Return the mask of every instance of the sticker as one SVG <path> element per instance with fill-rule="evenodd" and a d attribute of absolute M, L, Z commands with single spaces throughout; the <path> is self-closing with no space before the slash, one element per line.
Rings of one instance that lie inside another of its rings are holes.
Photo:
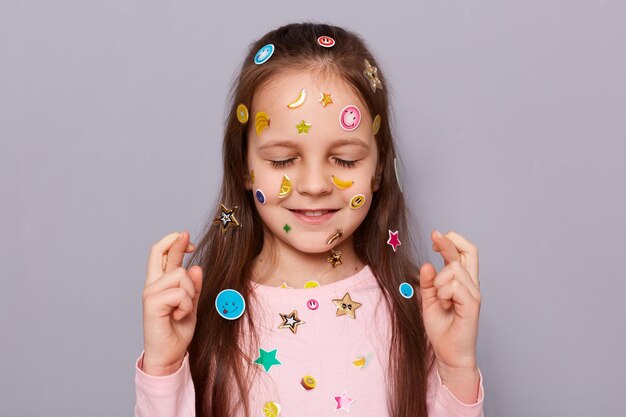
<path fill-rule="evenodd" d="M 260 137 L 261 133 L 270 125 L 270 120 L 268 115 L 264 112 L 257 112 L 255 116 L 255 130 L 258 137 Z"/>
<path fill-rule="evenodd" d="M 333 249 L 331 249 L 331 253 L 327 261 L 332 264 L 333 268 L 334 268 L 338 265 L 342 264 L 341 258 L 342 252 L 340 251 L 336 251 Z"/>
<path fill-rule="evenodd" d="M 298 134 L 303 134 L 301 133 L 307 134 L 309 133 L 309 129 L 310 129 L 312 125 L 305 122 L 305 120 L 303 120 L 298 124 L 296 125 L 298 132 Z"/>
<path fill-rule="evenodd" d="M 305 323 L 305 322 L 299 319 L 297 315 L 297 311 L 293 310 L 291 313 L 287 314 L 278 313 L 283 321 L 278 327 L 280 329 L 284 328 L 288 328 L 294 334 L 296 335 L 298 326 Z"/>
<path fill-rule="evenodd" d="M 389 238 L 387 242 L 387 244 L 389 244 L 393 249 L 395 253 L 396 251 L 397 246 L 401 245 L 401 243 L 398 236 L 398 231 L 393 232 L 390 230 L 388 230 L 389 234 Z"/>
<path fill-rule="evenodd" d="M 348 131 L 352 131 L 356 129 L 360 123 L 361 119 L 361 115 L 360 111 L 356 106 L 352 105 L 348 105 L 341 111 L 340 116 L 340 124 L 343 130 Z"/>
<path fill-rule="evenodd" d="M 412 298 L 414 294 L 414 290 L 413 286 L 406 282 L 404 282 L 400 284 L 399 289 L 400 293 L 403 297 L 408 299 Z"/>
<path fill-rule="evenodd" d="M 336 402 L 336 407 L 335 411 L 342 410 L 349 412 L 350 412 L 350 408 L 351 406 L 356 400 L 347 396 L 344 389 L 341 395 L 337 396 L 333 396 Z"/>
<path fill-rule="evenodd" d="M 225 289 L 218 294 L 215 301 L 215 307 L 221 317 L 228 320 L 235 320 L 242 316 L 245 310 L 245 301 L 242 295 L 237 291 L 233 289 Z"/>
<path fill-rule="evenodd" d="M 258 188 L 255 192 L 255 195 L 259 203 L 263 205 L 266 203 L 266 198 L 263 192 L 259 189 Z"/>
<path fill-rule="evenodd" d="M 354 361 L 352 361 L 353 365 L 358 368 L 362 369 L 367 368 L 373 355 L 373 352 L 370 352 L 366 355 L 358 355 Z"/>
<path fill-rule="evenodd" d="M 271 366 L 281 365 L 282 364 L 276 357 L 277 349 L 270 351 L 266 351 L 259 347 L 259 357 L 252 363 L 261 365 L 264 369 L 266 373 L 269 373 Z"/>
<path fill-rule="evenodd" d="M 305 281 L 304 288 L 312 288 L 319 287 L 320 285 L 317 281 L 311 280 L 310 280 L 306 282 Z"/>
<path fill-rule="evenodd" d="M 236 111 L 237 113 L 237 117 L 240 123 L 243 124 L 247 123 L 249 116 L 248 110 L 246 106 L 243 104 L 239 104 Z"/>
<path fill-rule="evenodd" d="M 263 409 L 263 417 L 278 417 L 281 411 L 281 407 L 279 403 L 271 401 L 265 403 Z"/>
<path fill-rule="evenodd" d="M 329 48 L 334 46 L 335 45 L 335 41 L 332 37 L 328 36 L 319 36 L 317 40 L 318 44 L 323 47 Z"/>
<path fill-rule="evenodd" d="M 234 206 L 232 210 L 228 209 L 224 204 L 220 204 L 221 206 L 221 212 L 214 220 L 212 225 L 221 226 L 222 235 L 224 235 L 229 228 L 234 227 L 239 227 L 241 226 L 235 216 L 238 206 Z"/>
<path fill-rule="evenodd" d="M 319 305 L 319 303 L 317 300 L 313 299 L 309 299 L 307 302 L 307 306 L 310 310 L 314 311 L 318 309 Z"/>
<path fill-rule="evenodd" d="M 293 288 L 291 287 L 289 287 L 286 282 L 283 282 L 280 286 L 280 288 L 289 289 Z"/>
<path fill-rule="evenodd" d="M 355 312 L 362 304 L 352 300 L 348 292 L 346 292 L 342 299 L 334 299 L 332 300 L 337 307 L 336 315 L 337 317 L 341 316 L 346 315 L 355 320 Z"/>
<path fill-rule="evenodd" d="M 375 93 L 377 88 L 382 89 L 382 83 L 378 77 L 378 71 L 377 67 L 370 65 L 369 61 L 366 59 L 364 61 L 365 65 L 365 69 L 363 72 L 369 82 L 373 92 Z"/>
<path fill-rule="evenodd" d="M 394 168 L 398 185 L 399 188 L 401 192 L 403 192 L 402 188 L 401 179 L 399 173 L 398 165 L 397 162 L 397 158 L 394 158 Z"/>
<path fill-rule="evenodd" d="M 381 124 L 381 116 L 378 114 L 377 114 L 374 119 L 372 125 L 373 135 L 376 135 L 379 131 Z"/>
<path fill-rule="evenodd" d="M 351 187 L 354 183 L 354 181 L 345 181 L 338 178 L 333 175 L 331 175 L 332 181 L 338 188 L 343 190 Z"/>
<path fill-rule="evenodd" d="M 286 175 L 284 175 L 280 186 L 279 194 L 279 198 L 282 198 L 286 196 L 291 192 L 292 188 L 292 184 L 290 178 Z"/>
<path fill-rule="evenodd" d="M 301 380 L 301 384 L 304 389 L 308 391 L 314 389 L 316 386 L 316 381 L 314 377 L 310 375 L 305 375 Z"/>
<path fill-rule="evenodd" d="M 288 232 L 292 229 L 290 225 L 289 224 L 285 224 L 283 228 L 283 229 L 286 233 L 290 233 Z"/>
<path fill-rule="evenodd" d="M 299 94 L 298 98 L 293 102 L 287 105 L 288 108 L 293 109 L 301 106 L 304 102 L 306 98 L 306 93 L 305 89 L 302 89 Z"/>
<path fill-rule="evenodd" d="M 325 109 L 326 105 L 333 103 L 333 101 L 331 97 L 331 94 L 329 94 L 321 92 L 321 96 L 320 100 L 318 100 L 319 103 L 320 101 Z"/>
<path fill-rule="evenodd" d="M 259 49 L 254 58 L 254 63 L 259 65 L 264 63 L 273 55 L 275 48 L 273 44 L 268 44 Z"/>
<path fill-rule="evenodd" d="M 250 180 L 253 185 L 255 181 L 255 174 L 254 170 L 251 170 L 250 175 Z"/>
<path fill-rule="evenodd" d="M 365 201 L 365 196 L 362 194 L 357 194 L 350 200 L 349 207 L 352 209 L 358 209 L 362 207 L 364 205 Z"/>
<path fill-rule="evenodd" d="M 334 234 L 328 239 L 327 244 L 332 244 L 336 239 L 340 238 L 343 234 L 341 229 L 337 229 L 336 233 Z"/>

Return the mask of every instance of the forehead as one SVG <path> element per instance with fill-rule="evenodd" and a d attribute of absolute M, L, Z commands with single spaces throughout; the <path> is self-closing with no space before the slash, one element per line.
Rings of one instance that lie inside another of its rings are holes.
<path fill-rule="evenodd" d="M 370 145 L 373 138 L 371 125 L 372 118 L 364 102 L 349 84 L 338 76 L 322 75 L 310 70 L 295 72 L 288 72 L 277 74 L 256 90 L 251 106 L 251 122 L 248 129 L 250 143 L 255 143 L 259 146 L 273 139 L 319 141 L 358 137 Z M 361 121 L 358 127 L 352 131 L 346 131 L 341 128 L 340 116 L 343 109 L 350 105 L 356 106 L 360 110 L 361 116 Z M 259 138 L 255 131 L 255 116 L 258 111 L 267 113 L 270 123 L 269 127 L 263 131 Z M 303 120 L 312 126 L 307 134 L 299 134 L 296 125 Z M 305 91 L 306 97 L 302 105 L 296 108 L 289 108 L 288 104 L 295 102 L 299 97 L 301 90 Z M 321 103 L 322 94 L 330 94 L 332 101 L 325 106 Z"/>

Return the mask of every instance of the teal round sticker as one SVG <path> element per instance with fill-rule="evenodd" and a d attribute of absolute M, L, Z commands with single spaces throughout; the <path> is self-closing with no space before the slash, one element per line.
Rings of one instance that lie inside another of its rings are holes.
<path fill-rule="evenodd" d="M 408 299 L 414 296 L 414 291 L 413 287 L 409 283 L 405 282 L 401 284 L 400 284 L 399 288 L 400 294 L 404 297 Z"/>
<path fill-rule="evenodd" d="M 229 320 L 233 320 L 237 319 L 243 315 L 245 308 L 245 301 L 242 295 L 238 291 L 231 289 L 222 290 L 217 296 L 215 303 L 216 309 L 220 315 L 222 317 Z"/>

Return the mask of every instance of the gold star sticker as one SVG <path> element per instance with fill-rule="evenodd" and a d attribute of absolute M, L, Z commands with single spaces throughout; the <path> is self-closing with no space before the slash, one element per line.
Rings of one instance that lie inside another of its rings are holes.
<path fill-rule="evenodd" d="M 302 134 L 303 133 L 308 134 L 309 129 L 311 128 L 311 124 L 306 123 L 303 119 L 299 124 L 296 125 L 296 126 L 298 130 L 298 134 Z"/>
<path fill-rule="evenodd" d="M 373 92 L 375 93 L 377 88 L 382 89 L 382 84 L 378 76 L 378 71 L 377 67 L 371 66 L 368 60 L 365 58 L 365 69 L 363 72 L 368 79 Z"/>
<path fill-rule="evenodd" d="M 334 269 L 337 265 L 342 265 L 341 257 L 342 253 L 341 251 L 336 251 L 333 249 L 331 249 L 331 254 L 329 258 L 327 260 L 330 264 L 331 262 Z"/>
<path fill-rule="evenodd" d="M 323 107 L 325 108 L 327 104 L 333 103 L 333 101 L 331 97 L 331 94 L 328 94 L 321 92 L 321 99 L 319 100 L 318 101 L 322 103 Z"/>
<path fill-rule="evenodd" d="M 332 301 L 336 304 L 337 308 L 336 316 L 347 315 L 353 319 L 355 319 L 355 310 L 361 306 L 361 303 L 352 300 L 349 293 L 345 293 L 344 297 L 341 299 L 333 299 Z"/>
<path fill-rule="evenodd" d="M 227 230 L 232 227 L 239 227 L 241 226 L 235 216 L 238 206 L 236 206 L 231 210 L 222 204 L 221 204 L 221 213 L 214 219 L 213 224 L 221 227 L 222 236 Z"/>
<path fill-rule="evenodd" d="M 286 314 L 279 313 L 283 322 L 278 327 L 279 329 L 284 328 L 288 328 L 295 334 L 297 331 L 297 326 L 306 323 L 298 318 L 296 309 L 291 312 L 292 313 Z"/>

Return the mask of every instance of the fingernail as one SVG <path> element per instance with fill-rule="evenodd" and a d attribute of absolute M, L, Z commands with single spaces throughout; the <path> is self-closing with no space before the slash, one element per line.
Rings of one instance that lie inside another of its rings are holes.
<path fill-rule="evenodd" d="M 182 239 L 184 235 L 184 230 L 182 233 L 181 231 L 177 239 L 177 240 L 181 240 Z"/>
<path fill-rule="evenodd" d="M 435 230 L 435 235 L 438 237 L 442 237 L 443 235 L 437 230 Z"/>

